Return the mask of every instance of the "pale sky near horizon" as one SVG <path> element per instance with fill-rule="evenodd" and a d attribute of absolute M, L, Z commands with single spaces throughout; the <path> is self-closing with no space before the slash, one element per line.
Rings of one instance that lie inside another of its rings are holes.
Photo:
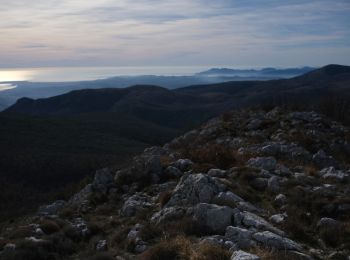
<path fill-rule="evenodd" d="M 350 65 L 350 0 L 283 0 L 167 0 L 0 0 L 0 68 L 62 66 L 219 66 L 255 67 L 268 66 L 282 66 L 287 67 L 307 65 L 318 66 L 333 63 Z"/>

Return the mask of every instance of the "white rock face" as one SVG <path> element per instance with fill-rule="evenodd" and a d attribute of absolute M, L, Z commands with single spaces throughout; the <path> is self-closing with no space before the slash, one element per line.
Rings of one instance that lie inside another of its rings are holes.
<path fill-rule="evenodd" d="M 234 211 L 232 208 L 225 206 L 219 206 L 214 204 L 200 203 L 193 208 L 193 219 L 200 225 L 210 229 L 211 231 L 219 233 L 225 233 L 226 227 L 231 225 Z"/>
<path fill-rule="evenodd" d="M 166 207 L 175 206 L 190 206 L 195 205 L 199 203 L 210 203 L 214 196 L 218 194 L 221 190 L 220 186 L 214 179 L 209 176 L 202 174 L 193 174 L 189 175 L 186 175 L 181 178 L 173 193 L 173 194 L 169 201 L 166 205 Z"/>

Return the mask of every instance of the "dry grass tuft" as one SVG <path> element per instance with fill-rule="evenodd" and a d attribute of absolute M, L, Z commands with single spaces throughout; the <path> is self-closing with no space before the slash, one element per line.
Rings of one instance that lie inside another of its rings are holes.
<path fill-rule="evenodd" d="M 140 260 L 180 260 L 178 259 L 185 260 L 191 260 L 190 256 L 192 255 L 191 242 L 187 239 L 183 237 L 176 237 L 175 239 L 169 240 L 164 240 L 154 246 L 146 251 L 140 256 Z"/>
<path fill-rule="evenodd" d="M 195 249 L 190 259 L 193 260 L 229 260 L 231 256 L 231 253 L 227 250 L 221 247 L 207 243 L 202 243 L 196 248 Z"/>

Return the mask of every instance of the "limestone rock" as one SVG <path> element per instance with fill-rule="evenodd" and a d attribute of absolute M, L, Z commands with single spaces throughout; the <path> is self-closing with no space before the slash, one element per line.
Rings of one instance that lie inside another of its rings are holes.
<path fill-rule="evenodd" d="M 62 200 L 58 200 L 51 204 L 42 206 L 39 207 L 37 215 L 57 215 L 60 210 L 64 208 L 67 204 L 67 202 Z"/>
<path fill-rule="evenodd" d="M 103 168 L 105 169 L 98 170 L 95 175 L 92 183 L 91 186 L 94 191 L 102 192 L 103 193 L 107 193 L 110 188 L 115 186 L 114 178 L 113 177 L 109 169 L 107 168 Z"/>
<path fill-rule="evenodd" d="M 164 223 L 168 223 L 168 222 L 182 218 L 186 213 L 186 209 L 181 207 L 166 207 L 159 211 L 153 214 L 153 215 L 151 218 L 151 223 L 156 225 Z"/>
<path fill-rule="evenodd" d="M 248 159 L 247 166 L 255 168 L 262 169 L 269 171 L 275 170 L 277 162 L 275 158 L 273 157 L 257 157 L 249 160 Z"/>
<path fill-rule="evenodd" d="M 262 232 L 254 233 L 253 238 L 264 246 L 280 250 L 289 250 L 302 251 L 302 246 L 290 239 L 280 236 L 269 231 L 264 231 Z"/>
<path fill-rule="evenodd" d="M 284 235 L 284 232 L 278 229 L 261 217 L 257 215 L 250 212 L 245 211 L 240 213 L 241 215 L 241 222 L 244 226 L 249 227 L 253 227 L 259 230 L 268 230 L 277 233 L 281 235 Z"/>
<path fill-rule="evenodd" d="M 96 251 L 106 251 L 107 249 L 107 241 L 105 240 L 99 240 L 96 245 Z"/>
<path fill-rule="evenodd" d="M 249 230 L 242 228 L 231 226 L 226 227 L 225 238 L 235 243 L 238 247 L 239 248 L 243 249 L 252 247 L 256 246 L 256 243 L 252 239 L 253 232 Z"/>
<path fill-rule="evenodd" d="M 225 233 L 226 227 L 232 225 L 233 215 L 234 212 L 232 208 L 225 206 L 219 206 L 214 204 L 200 203 L 193 208 L 193 218 L 199 225 L 207 228 L 216 233 Z"/>
<path fill-rule="evenodd" d="M 175 206 L 189 206 L 194 205 L 198 203 L 210 203 L 214 196 L 218 194 L 221 190 L 220 186 L 214 179 L 209 176 L 202 174 L 189 174 L 191 175 L 186 175 L 181 178 L 173 193 L 173 194 L 169 201 L 166 205 L 166 207 Z"/>
<path fill-rule="evenodd" d="M 258 255 L 251 254 L 241 250 L 233 252 L 232 257 L 231 255 L 231 260 L 260 260 L 260 257 L 256 256 Z"/>
<path fill-rule="evenodd" d="M 184 172 L 190 169 L 190 168 L 193 164 L 193 162 L 191 160 L 187 159 L 180 159 L 175 162 L 174 162 L 172 166 L 173 166 Z"/>
<path fill-rule="evenodd" d="M 121 212 L 124 216 L 129 217 L 133 216 L 147 208 L 151 207 L 153 204 L 150 202 L 150 198 L 144 195 L 139 195 L 135 194 L 127 199 L 124 204 Z"/>

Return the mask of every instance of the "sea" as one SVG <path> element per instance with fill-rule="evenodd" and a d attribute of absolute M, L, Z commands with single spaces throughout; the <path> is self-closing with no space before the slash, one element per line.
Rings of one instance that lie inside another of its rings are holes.
<path fill-rule="evenodd" d="M 208 69 L 210 67 L 202 66 L 160 66 L 154 67 L 63 67 L 41 68 L 18 68 L 14 69 L 8 68 L 0 68 L 0 83 L 2 83 L 2 88 L 9 88 L 4 83 L 19 81 L 46 82 L 61 82 L 80 81 L 101 79 L 116 76 L 127 76 L 148 75 L 179 76 L 192 75 L 195 73 Z"/>

